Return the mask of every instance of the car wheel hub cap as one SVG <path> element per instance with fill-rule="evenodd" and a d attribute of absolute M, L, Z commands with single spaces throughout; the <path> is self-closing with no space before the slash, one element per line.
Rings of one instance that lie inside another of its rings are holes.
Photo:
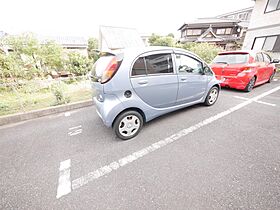
<path fill-rule="evenodd" d="M 125 117 L 121 120 L 121 121 L 119 125 L 119 130 L 120 134 L 126 137 L 134 135 L 139 129 L 140 127 L 140 121 L 138 117 L 134 115 L 129 115 Z"/>
<path fill-rule="evenodd" d="M 211 90 L 211 91 L 209 95 L 209 103 L 212 104 L 216 101 L 218 95 L 218 91 L 215 89 Z"/>

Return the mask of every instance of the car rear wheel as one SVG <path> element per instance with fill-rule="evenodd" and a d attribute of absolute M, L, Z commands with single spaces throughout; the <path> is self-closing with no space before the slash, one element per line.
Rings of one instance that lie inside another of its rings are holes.
<path fill-rule="evenodd" d="M 213 87 L 212 87 L 208 93 L 204 103 L 205 105 L 210 106 L 214 104 L 215 104 L 216 100 L 217 101 L 219 93 L 219 88 L 215 86 Z"/>
<path fill-rule="evenodd" d="M 275 73 L 275 72 L 274 70 L 270 77 L 268 81 L 268 83 L 271 83 L 274 77 Z"/>
<path fill-rule="evenodd" d="M 117 117 L 113 126 L 113 129 L 117 136 L 118 137 L 123 140 L 127 140 L 132 138 L 136 136 L 140 131 L 143 125 L 143 118 L 141 114 L 139 112 L 130 110 L 132 111 L 127 111 L 121 114 Z"/>
<path fill-rule="evenodd" d="M 244 90 L 244 91 L 248 92 L 252 91 L 253 88 L 255 84 L 256 78 L 257 77 L 252 77 L 251 79 Z"/>

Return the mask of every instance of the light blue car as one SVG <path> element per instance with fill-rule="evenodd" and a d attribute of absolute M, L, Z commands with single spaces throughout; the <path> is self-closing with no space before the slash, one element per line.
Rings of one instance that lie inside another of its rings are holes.
<path fill-rule="evenodd" d="M 203 103 L 209 106 L 214 104 L 218 97 L 220 89 L 219 82 L 210 68 L 203 60 L 196 55 L 183 49 L 164 47 L 149 47 L 145 48 L 136 48 L 126 49 L 119 53 L 114 54 L 108 53 L 99 58 L 94 65 L 91 75 L 92 85 L 97 95 L 93 98 L 96 105 L 97 112 L 106 126 L 112 127 L 118 137 L 124 140 L 130 139 L 136 136 L 140 131 L 143 124 L 153 119 L 166 113 L 199 103 Z"/>

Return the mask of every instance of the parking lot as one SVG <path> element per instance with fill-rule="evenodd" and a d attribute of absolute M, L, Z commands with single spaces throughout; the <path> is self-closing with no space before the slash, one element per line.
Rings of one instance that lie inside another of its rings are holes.
<path fill-rule="evenodd" d="M 56 115 L 49 116 L 25 122 L 0 127 L 0 199 L 0 209 L 155 209 L 280 209 L 280 81 L 274 82 L 257 87 L 250 93 L 228 89 L 223 89 L 216 104 L 210 107 L 199 105 L 194 106 L 160 117 L 146 124 L 140 134 L 132 140 L 122 141 L 116 138 L 112 130 L 105 127 L 95 111 L 94 106 Z"/>

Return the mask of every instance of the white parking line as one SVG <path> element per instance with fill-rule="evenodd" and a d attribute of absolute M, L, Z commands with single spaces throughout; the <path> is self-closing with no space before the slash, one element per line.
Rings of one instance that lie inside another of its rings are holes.
<path fill-rule="evenodd" d="M 69 159 L 60 163 L 59 173 L 59 177 L 58 184 L 57 193 L 56 197 L 57 199 L 65 195 L 69 194 L 71 191 L 71 183 L 70 174 L 71 160 Z"/>
<path fill-rule="evenodd" d="M 254 102 L 262 104 L 271 106 L 275 107 L 277 105 L 275 104 L 270 103 L 266 102 L 265 102 L 258 100 L 254 100 Z M 249 100 L 251 99 L 243 97 L 237 96 L 233 96 L 236 98 L 244 100 Z"/>
<path fill-rule="evenodd" d="M 259 101 L 254 101 L 261 104 L 272 106 L 275 107 L 277 105 L 275 104 L 274 104 L 266 102 L 261 101 L 257 100 Z"/>
<path fill-rule="evenodd" d="M 262 94 L 251 99 L 246 100 L 246 101 L 231 108 L 218 114 L 204 120 L 188 128 L 182 130 L 168 137 L 140 150 L 135 152 L 116 161 L 114 161 L 106 165 L 83 176 L 72 181 L 72 189 L 74 190 L 79 188 L 87 184 L 92 181 L 112 172 L 112 171 L 117 170 L 124 166 L 137 160 L 147 155 L 152 152 L 164 147 L 169 144 L 176 141 L 189 134 L 211 123 L 232 113 L 252 103 L 253 102 L 262 98 L 279 90 L 280 90 L 280 86 L 263 93 Z M 68 191 L 69 194 L 72 191 Z M 66 195 L 65 193 L 62 195 Z"/>

